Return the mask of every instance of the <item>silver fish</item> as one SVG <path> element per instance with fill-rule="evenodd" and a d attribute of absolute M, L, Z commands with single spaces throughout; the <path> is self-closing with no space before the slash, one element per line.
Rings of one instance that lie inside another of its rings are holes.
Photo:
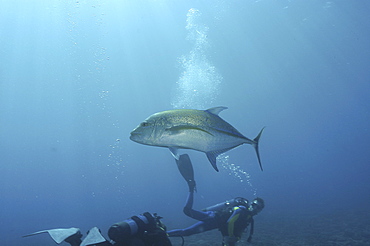
<path fill-rule="evenodd" d="M 207 156 L 214 169 L 218 171 L 216 163 L 216 159 L 218 155 L 243 144 L 251 144 L 255 149 L 261 170 L 263 171 L 258 148 L 259 140 L 264 128 L 259 133 L 256 138 L 252 140 L 246 137 L 228 123 L 218 116 L 219 113 L 228 107 L 216 107 L 206 110 L 184 109 L 178 109 L 165 111 L 153 114 L 136 127 L 131 133 L 130 140 L 146 145 L 165 147 L 169 148 L 173 156 L 178 160 L 179 156 L 177 152 L 178 149 L 191 149 L 204 152 Z"/>

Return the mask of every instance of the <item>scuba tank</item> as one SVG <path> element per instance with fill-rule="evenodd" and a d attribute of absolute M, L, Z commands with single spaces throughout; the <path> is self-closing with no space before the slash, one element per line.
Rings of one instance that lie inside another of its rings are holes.
<path fill-rule="evenodd" d="M 247 199 L 240 197 L 236 197 L 236 198 L 211 206 L 201 210 L 204 211 L 220 211 L 229 207 L 239 206 L 240 205 L 244 206 L 248 208 L 249 206 L 249 202 Z"/>
<path fill-rule="evenodd" d="M 158 216 L 156 213 L 152 214 L 148 212 L 135 216 L 133 216 L 129 219 L 114 224 L 109 228 L 108 233 L 109 238 L 114 241 L 117 245 L 131 245 L 131 241 L 133 246 L 138 244 L 136 243 L 131 240 L 140 240 L 141 244 L 139 245 L 145 245 L 170 246 L 172 245 L 166 233 L 166 226 L 159 220 L 163 217 Z"/>
<path fill-rule="evenodd" d="M 157 223 L 154 216 L 147 212 L 138 216 L 133 216 L 129 219 L 114 224 L 109 228 L 108 233 L 109 238 L 117 243 L 122 243 L 129 240 L 134 236 L 138 236 L 142 235 L 146 231 L 150 231 L 154 226 L 155 228 Z"/>

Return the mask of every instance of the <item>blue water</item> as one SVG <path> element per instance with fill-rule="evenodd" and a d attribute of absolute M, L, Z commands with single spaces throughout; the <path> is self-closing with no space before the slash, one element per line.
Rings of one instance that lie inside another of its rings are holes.
<path fill-rule="evenodd" d="M 267 126 L 259 142 L 264 172 L 260 170 L 253 148 L 249 145 L 243 145 L 224 154 L 218 160 L 220 172 L 215 172 L 204 154 L 196 151 L 181 151 L 189 154 L 193 161 L 198 189 L 195 198 L 195 208 L 202 208 L 236 196 L 253 199 L 256 195 L 265 199 L 266 207 L 256 220 L 268 221 L 271 215 L 291 216 L 305 214 L 319 215 L 334 211 L 368 211 L 370 204 L 370 153 L 369 149 L 370 131 L 370 3 L 366 1 L 211 1 L 169 1 L 163 0 L 131 1 L 72 1 L 3 1 L 0 10 L 0 228 L 1 245 L 52 245 L 52 240 L 45 235 L 25 239 L 20 236 L 39 230 L 66 227 L 80 227 L 83 233 L 96 225 L 105 236 L 110 225 L 145 211 L 156 212 L 163 217 L 168 229 L 190 226 L 194 221 L 183 214 L 182 209 L 187 193 L 187 188 L 168 149 L 141 145 L 129 140 L 129 132 L 148 116 L 156 112 L 177 108 L 207 109 L 216 106 L 228 106 L 220 115 L 248 138 L 254 138 L 262 127 Z"/>

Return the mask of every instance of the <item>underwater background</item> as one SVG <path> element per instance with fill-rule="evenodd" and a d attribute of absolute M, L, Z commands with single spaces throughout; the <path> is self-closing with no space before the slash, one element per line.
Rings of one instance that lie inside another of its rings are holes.
<path fill-rule="evenodd" d="M 129 140 L 130 132 L 149 115 L 164 110 L 180 108 L 206 109 L 218 106 L 227 106 L 220 116 L 249 138 L 254 138 L 262 127 L 266 127 L 260 141 L 260 152 L 264 171 L 260 170 L 254 150 L 250 145 L 243 145 L 227 152 L 218 158 L 219 173 L 214 170 L 203 153 L 190 150 L 179 151 L 189 154 L 193 162 L 197 187 L 194 208 L 200 209 L 239 196 L 252 200 L 256 196 L 264 198 L 266 207 L 255 219 L 254 245 L 370 245 L 370 26 L 370 1 L 263 1 L 230 0 L 200 1 L 141 0 L 129 1 L 77 0 L 71 1 L 51 0 L 25 1 L 2 1 L 0 13 L 0 245 L 56 245 L 47 234 L 22 238 L 26 234 L 45 229 L 77 227 L 84 233 L 96 225 L 107 238 L 107 229 L 114 223 L 147 211 L 160 214 L 168 229 L 184 228 L 196 222 L 182 213 L 188 190 L 168 149 L 137 144 Z M 185 238 L 185 245 L 221 245 L 221 235 L 217 230 Z M 181 245 L 181 239 L 174 238 L 173 245 Z M 246 244 L 247 232 L 240 245 Z"/>

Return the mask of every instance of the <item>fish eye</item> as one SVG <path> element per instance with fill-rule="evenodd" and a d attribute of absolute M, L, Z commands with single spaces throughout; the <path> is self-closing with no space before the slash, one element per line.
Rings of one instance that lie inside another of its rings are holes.
<path fill-rule="evenodd" d="M 140 126 L 145 127 L 149 125 L 150 124 L 146 122 L 142 122 L 140 125 Z"/>

